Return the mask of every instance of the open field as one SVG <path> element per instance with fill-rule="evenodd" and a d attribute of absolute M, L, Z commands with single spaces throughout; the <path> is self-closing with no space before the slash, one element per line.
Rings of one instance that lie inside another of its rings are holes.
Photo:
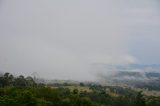
<path fill-rule="evenodd" d="M 142 93 L 147 96 L 149 96 L 160 97 L 160 91 L 143 91 Z"/>
<path fill-rule="evenodd" d="M 132 90 L 137 91 L 142 91 L 142 94 L 146 96 L 160 97 L 160 91 L 156 91 L 152 90 L 151 91 L 143 89 L 137 88 L 132 88 Z M 92 92 L 93 90 L 88 87 L 90 86 L 82 86 L 76 85 L 72 85 L 70 86 L 61 86 L 61 87 L 70 89 L 72 92 L 75 88 L 76 89 L 81 92 L 81 91 Z M 112 96 L 119 96 L 119 94 L 115 92 L 107 91 L 105 92 Z M 60 88 L 58 87 L 51 87 L 54 88 Z"/>
<path fill-rule="evenodd" d="M 76 90 L 81 91 L 92 92 L 91 88 L 90 90 L 89 87 L 85 86 L 62 86 L 65 88 L 69 88 L 72 92 L 74 89 L 78 89 Z"/>

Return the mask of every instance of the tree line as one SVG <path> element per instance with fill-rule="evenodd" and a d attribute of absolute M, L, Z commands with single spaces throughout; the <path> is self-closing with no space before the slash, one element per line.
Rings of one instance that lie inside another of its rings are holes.
<path fill-rule="evenodd" d="M 119 95 L 115 96 L 111 95 L 105 90 L 103 86 L 97 85 L 89 85 L 90 89 L 92 89 L 92 92 L 82 91 L 77 90 L 79 89 L 75 89 L 72 91 L 69 89 L 62 86 L 56 87 L 57 88 L 47 86 L 44 84 L 37 84 L 32 77 L 25 77 L 21 75 L 15 78 L 12 74 L 8 73 L 4 73 L 4 74 L 0 76 L 0 106 L 160 106 L 160 98 L 158 97 L 148 97 L 144 96 L 141 92 L 137 92 L 130 89 L 126 89 L 122 90 L 121 88 L 116 88 L 112 89 L 113 91 L 117 90 Z M 83 84 L 81 84 L 81 86 L 86 86 Z"/>

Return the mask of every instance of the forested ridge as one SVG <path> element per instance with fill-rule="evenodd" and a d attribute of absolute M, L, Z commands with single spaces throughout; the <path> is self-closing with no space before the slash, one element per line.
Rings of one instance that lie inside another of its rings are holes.
<path fill-rule="evenodd" d="M 129 88 L 114 87 L 108 86 L 104 86 L 93 84 L 84 85 L 82 82 L 79 86 L 85 86 L 89 87 L 90 91 L 84 90 L 82 91 L 78 89 L 74 89 L 72 90 L 66 87 L 63 87 L 66 85 L 60 85 L 56 86 L 56 85 L 49 86 L 45 84 L 41 83 L 36 83 L 32 77 L 25 77 L 21 75 L 17 77 L 16 77 L 9 73 L 4 73 L 4 74 L 0 76 L 0 106 L 160 106 L 160 97 L 156 97 L 146 96 L 144 95 L 140 92 L 135 91 Z M 111 94 L 111 92 L 116 92 L 116 95 Z"/>

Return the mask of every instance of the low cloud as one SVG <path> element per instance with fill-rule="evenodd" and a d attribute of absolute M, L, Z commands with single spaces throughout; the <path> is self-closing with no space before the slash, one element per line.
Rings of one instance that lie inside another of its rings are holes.
<path fill-rule="evenodd" d="M 76 1 L 72 0 L 68 1 L 44 1 L 40 0 L 32 1 L 27 1 L 15 0 L 17 1 L 2 0 L 0 10 L 0 49 L 1 53 L 0 58 L 0 70 L 18 74 L 22 74 L 29 75 L 33 72 L 37 72 L 42 77 L 49 79 L 65 79 L 88 80 L 92 80 L 96 78 L 92 73 L 92 64 L 127 64 L 134 63 L 137 61 L 136 57 L 132 56 L 128 48 L 129 32 L 128 26 L 129 18 L 125 15 L 128 13 L 124 10 L 128 8 L 123 2 L 99 1 L 94 0 L 82 1 Z"/>

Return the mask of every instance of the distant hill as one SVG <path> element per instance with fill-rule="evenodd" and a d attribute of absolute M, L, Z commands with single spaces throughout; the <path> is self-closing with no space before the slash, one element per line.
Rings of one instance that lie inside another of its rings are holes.
<path fill-rule="evenodd" d="M 136 87 L 145 88 L 152 90 L 160 90 L 160 65 L 156 64 L 148 65 L 135 64 L 119 65 L 103 65 L 105 64 L 96 66 L 97 70 L 99 67 L 99 73 L 96 75 L 100 76 L 98 77 L 104 81 L 115 84 L 127 84 L 127 85 Z M 102 65 L 102 69 L 101 67 Z"/>

